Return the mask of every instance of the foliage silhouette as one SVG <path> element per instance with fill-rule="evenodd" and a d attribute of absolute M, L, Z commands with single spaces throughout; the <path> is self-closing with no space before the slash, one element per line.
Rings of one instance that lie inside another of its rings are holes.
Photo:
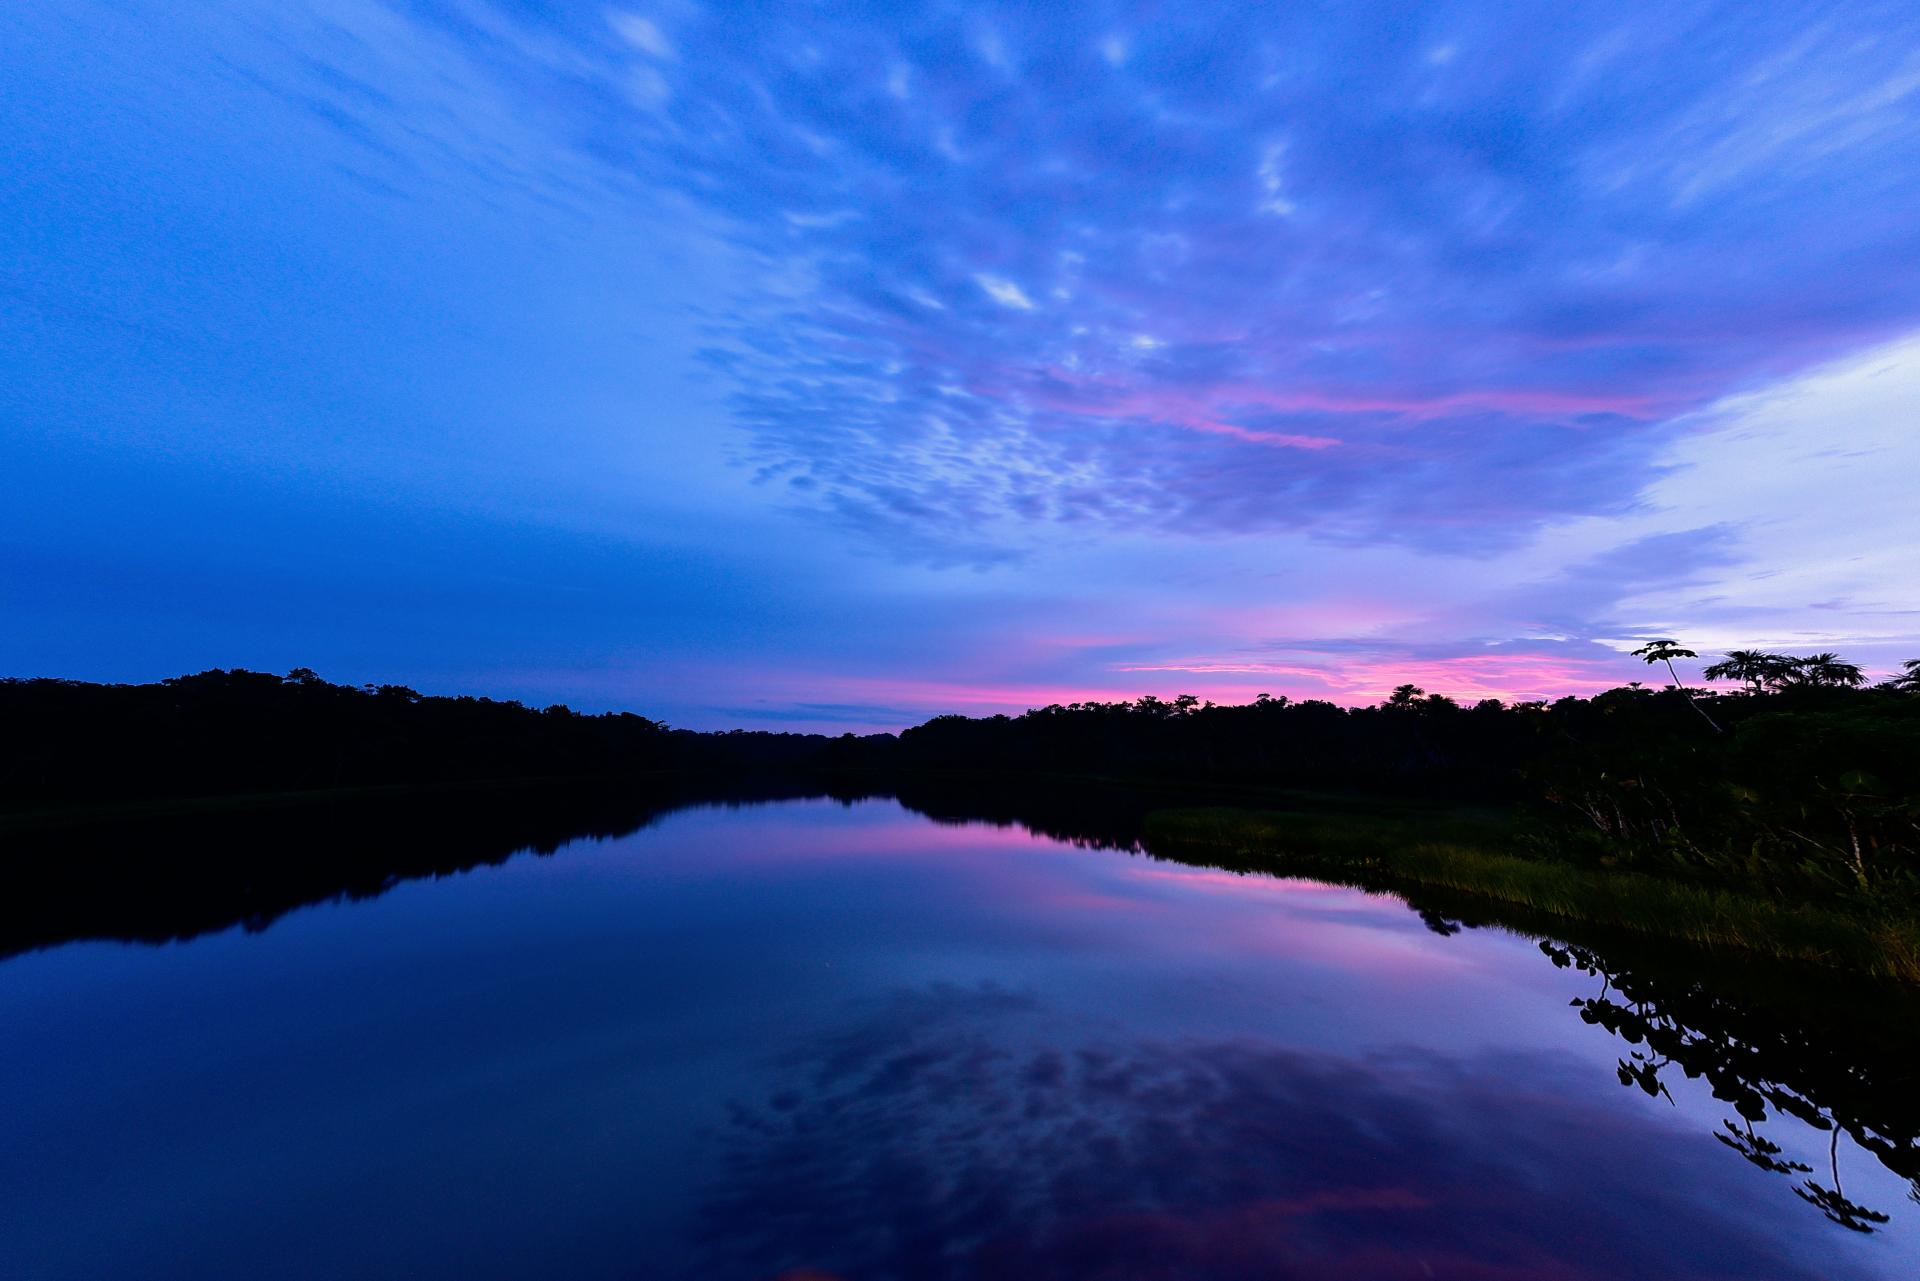
<path fill-rule="evenodd" d="M 1263 695 L 1250 705 L 1218 706 L 1193 696 L 1048 705 L 1017 716 L 940 716 L 892 736 L 688 732 L 633 714 L 589 715 L 484 699 L 428 697 L 401 686 L 337 686 L 302 668 L 283 676 L 218 670 L 147 685 L 110 686 L 51 680 L 0 681 L 0 809 L 14 828 L 234 795 L 559 778 L 633 780 L 672 773 L 732 781 L 826 770 L 1040 777 L 1095 776 L 1188 785 L 1300 789 L 1497 806 L 1522 815 L 1517 852 L 1549 861 L 1630 870 L 1787 901 L 1824 903 L 1866 915 L 1911 915 L 1920 899 L 1920 670 L 1866 689 L 1860 668 L 1826 652 L 1801 658 L 1736 649 L 1706 671 L 1744 684 L 1746 694 L 1695 696 L 1671 664 L 1690 652 L 1666 637 L 1642 645 L 1641 658 L 1668 666 L 1676 685 L 1660 691 L 1631 686 L 1588 697 L 1509 705 L 1488 698 L 1470 707 L 1404 683 L 1381 706 L 1353 708 Z"/>
<path fill-rule="evenodd" d="M 1723 660 L 1705 667 L 1703 674 L 1708 681 L 1727 680 L 1739 681 L 1747 686 L 1749 693 L 1758 694 L 1780 686 L 1792 660 L 1784 656 L 1756 650 L 1735 650 L 1727 652 Z"/>

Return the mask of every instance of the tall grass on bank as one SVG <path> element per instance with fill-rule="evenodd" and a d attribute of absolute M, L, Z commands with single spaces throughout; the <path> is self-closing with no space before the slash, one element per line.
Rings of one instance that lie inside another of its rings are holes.
<path fill-rule="evenodd" d="M 1154 811 L 1146 820 L 1144 844 L 1148 852 L 1177 859 L 1209 856 L 1230 866 L 1330 880 L 1367 889 L 1432 886 L 1553 918 L 1682 941 L 1701 947 L 1749 952 L 1920 984 L 1920 920 L 1834 906 L 1795 904 L 1637 873 L 1576 867 L 1491 849 L 1498 835 L 1485 826 L 1399 818 L 1369 821 L 1349 815 L 1330 816 L 1211 808 Z"/>

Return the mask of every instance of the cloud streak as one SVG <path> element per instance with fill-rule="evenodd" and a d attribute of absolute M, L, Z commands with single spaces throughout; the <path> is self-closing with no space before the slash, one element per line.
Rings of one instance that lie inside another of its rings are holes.
<path fill-rule="evenodd" d="M 1170 20 L 934 11 L 907 25 L 861 7 L 766 9 L 746 28 L 687 10 L 673 38 L 689 50 L 666 120 L 632 154 L 671 156 L 673 170 L 633 163 L 713 207 L 771 283 L 730 300 L 710 359 L 735 383 L 734 411 L 766 480 L 915 556 L 944 541 L 962 558 L 1048 536 L 1034 526 L 1242 532 L 1301 528 L 1336 539 L 1482 549 L 1513 543 L 1549 519 L 1617 510 L 1644 482 L 1666 434 L 1647 429 L 1731 392 L 1920 322 L 1920 242 L 1910 224 L 1867 212 L 1920 158 L 1911 57 L 1784 12 L 1741 16 L 1715 6 L 1509 25 L 1478 4 L 1432 7 L 1406 22 L 1383 8 L 1349 23 L 1202 5 Z"/>
<path fill-rule="evenodd" d="M 1913 509 L 1920 332 L 1920 15 L 1909 5 L 1627 4 L 1546 15 L 1484 0 L 1342 8 L 925 6 L 649 3 L 573 9 L 475 0 L 330 0 L 326 4 L 79 7 L 69 22 L 23 13 L 5 48 L 25 100 L 5 139 L 34 180 L 0 191 L 6 381 L 5 471 L 37 479 L 0 520 L 19 617 L 4 658 L 14 670 L 143 679 L 234 661 L 655 711 L 683 724 L 883 725 L 936 712 L 1155 692 L 1366 699 L 1405 678 L 1456 696 L 1556 694 L 1647 674 L 1623 653 L 1635 635 L 1846 650 L 1882 671 L 1920 641 Z"/>

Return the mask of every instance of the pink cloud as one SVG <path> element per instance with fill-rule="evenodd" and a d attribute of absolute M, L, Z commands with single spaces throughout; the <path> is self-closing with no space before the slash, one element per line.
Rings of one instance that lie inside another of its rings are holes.
<path fill-rule="evenodd" d="M 1329 655 L 1323 665 L 1299 659 L 1272 661 L 1240 657 L 1206 658 L 1124 665 L 1123 671 L 1279 676 L 1309 682 L 1321 692 L 1330 692 L 1348 701 L 1375 701 L 1408 681 L 1429 691 L 1464 700 L 1487 698 L 1521 700 L 1596 693 L 1623 683 L 1617 660 L 1587 659 L 1535 653 L 1505 653 L 1437 658 L 1406 658 L 1366 655 Z"/>
<path fill-rule="evenodd" d="M 1672 409 L 1671 396 L 1599 393 L 1551 389 L 1483 388 L 1426 395 L 1341 391 L 1299 386 L 1273 387 L 1247 382 L 1223 382 L 1190 391 L 1163 387 L 1141 387 L 1088 377 L 1054 366 L 1034 385 L 1021 389 L 1023 398 L 1052 411 L 1098 417 L 1137 419 L 1293 449 L 1319 450 L 1347 443 L 1335 437 L 1250 429 L 1229 420 L 1244 413 L 1393 414 L 1423 420 L 1487 411 L 1516 416 L 1564 417 L 1599 413 L 1652 421 Z M 981 394 L 1002 396 L 1004 388 L 981 389 Z"/>

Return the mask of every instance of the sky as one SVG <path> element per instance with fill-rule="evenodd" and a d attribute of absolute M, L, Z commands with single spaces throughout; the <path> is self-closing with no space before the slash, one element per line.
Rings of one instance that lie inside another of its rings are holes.
<path fill-rule="evenodd" d="M 1627 650 L 1658 634 L 1711 654 L 1732 646 L 1838 650 L 1880 676 L 1920 652 L 1920 16 L 1913 3 L 1488 3 L 1214 5 L 549 4 L 528 0 L 17 0 L 0 8 L 0 674 L 128 681 L 234 666 L 646 713 L 686 727 L 889 731 L 934 715 L 1154 694 L 1243 701 L 1260 692 L 1365 704 L 1405 680 L 1457 697 L 1558 697 L 1649 676 Z"/>

